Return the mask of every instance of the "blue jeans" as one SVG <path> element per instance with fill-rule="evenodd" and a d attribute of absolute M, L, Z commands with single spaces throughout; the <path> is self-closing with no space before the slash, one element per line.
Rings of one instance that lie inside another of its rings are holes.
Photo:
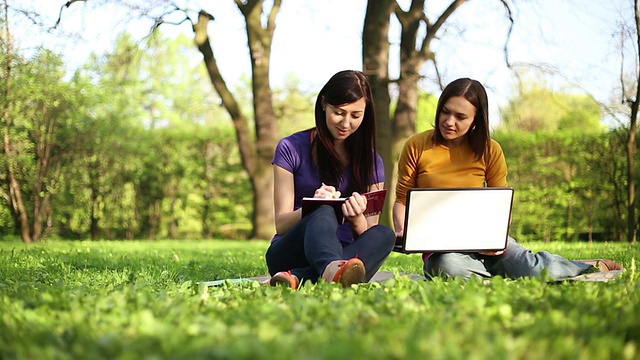
<path fill-rule="evenodd" d="M 534 253 L 519 244 L 509 236 L 504 254 L 497 256 L 485 256 L 476 252 L 462 253 L 437 253 L 431 254 L 424 264 L 424 271 L 427 278 L 441 275 L 451 277 L 460 277 L 466 279 L 476 276 L 484 278 L 499 275 L 506 278 L 535 277 L 540 277 L 545 269 L 548 276 L 555 280 L 576 276 L 588 271 L 594 270 L 593 266 L 575 261 L 568 260 L 558 255 L 543 251 Z"/>
<path fill-rule="evenodd" d="M 366 270 L 365 281 L 369 281 L 382 265 L 392 250 L 395 243 L 395 234 L 390 227 L 382 225 L 373 226 L 356 238 L 352 244 L 342 244 L 337 236 L 338 223 L 333 207 L 327 205 L 323 205 L 303 218 L 280 238 L 272 242 L 266 253 L 266 262 L 270 274 L 289 270 L 298 277 L 301 283 L 307 280 L 315 283 L 329 263 L 336 260 L 347 260 L 356 256 L 363 261 Z"/>

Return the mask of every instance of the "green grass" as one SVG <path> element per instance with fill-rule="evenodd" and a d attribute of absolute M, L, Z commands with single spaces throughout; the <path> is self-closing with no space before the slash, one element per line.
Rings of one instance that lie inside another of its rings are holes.
<path fill-rule="evenodd" d="M 206 241 L 124 242 L 58 242 L 34 245 L 0 242 L 0 358 L 7 359 L 409 359 L 640 359 L 640 278 L 636 266 L 640 258 L 639 244 L 523 244 L 535 250 L 549 250 L 571 258 L 607 257 L 621 261 L 628 270 L 615 280 L 607 283 L 580 282 L 550 283 L 537 279 L 477 281 L 414 281 L 407 278 L 343 289 L 336 285 L 323 283 L 293 291 L 285 288 L 273 288 L 251 282 L 206 288 L 196 282 L 266 274 L 264 255 L 268 242 Z M 388 271 L 422 273 L 420 256 L 393 253 L 383 268 Z"/>

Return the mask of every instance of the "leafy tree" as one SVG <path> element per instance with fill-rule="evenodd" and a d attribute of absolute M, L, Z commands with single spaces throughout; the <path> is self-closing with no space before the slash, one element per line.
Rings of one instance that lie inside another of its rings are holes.
<path fill-rule="evenodd" d="M 438 99 L 438 97 L 433 94 L 427 93 L 422 90 L 419 94 L 417 109 L 417 117 L 416 132 L 421 132 L 430 129 L 434 128 L 435 124 L 435 117 Z"/>
<path fill-rule="evenodd" d="M 517 189 L 514 202 L 511 232 L 515 237 L 525 240 L 542 240 L 549 241 L 566 240 L 571 241 L 583 237 L 587 240 L 593 240 L 597 236 L 612 240 L 619 239 L 623 231 L 624 205 L 623 177 L 622 148 L 615 132 L 586 133 L 548 132 L 531 133 L 527 132 L 507 132 L 498 130 L 493 136 L 502 145 L 509 168 L 509 185 Z"/>
<path fill-rule="evenodd" d="M 3 55 L 5 74 L 3 105 L 3 160 L 2 164 L 6 182 L 2 187 L 3 198 L 7 199 L 24 242 L 38 242 L 51 230 L 52 208 L 53 197 L 60 189 L 62 158 L 66 152 L 73 151 L 73 147 L 66 143 L 80 120 L 80 115 L 77 111 L 76 102 L 83 97 L 81 89 L 62 79 L 65 73 L 62 59 L 48 50 L 38 50 L 31 59 L 19 61 L 11 49 L 10 33 L 6 22 Z M 8 7 L 5 1 L 5 12 Z"/>
<path fill-rule="evenodd" d="M 278 120 L 281 138 L 294 132 L 310 128 L 315 126 L 314 105 L 315 107 L 315 96 L 304 92 L 300 90 L 300 81 L 291 73 L 285 81 L 283 89 L 278 89 L 274 90 L 274 107 Z"/>
<path fill-rule="evenodd" d="M 87 82 L 97 79 L 94 105 L 85 112 L 96 115 L 86 121 L 78 136 L 83 147 L 78 157 L 71 159 L 67 173 L 67 198 L 69 205 L 62 219 L 63 227 L 78 235 L 86 231 L 90 223 L 92 238 L 183 238 L 208 237 L 222 234 L 220 228 L 231 222 L 239 224 L 237 236 L 245 237 L 251 193 L 247 177 L 240 174 L 241 166 L 238 153 L 232 148 L 233 130 L 220 122 L 227 117 L 216 104 L 219 100 L 203 89 L 207 86 L 206 73 L 200 64 L 194 70 L 184 56 L 192 47 L 183 39 L 169 40 L 156 33 L 144 49 L 127 35 L 120 37 L 113 54 L 94 60 L 84 73 L 75 75 Z"/>
<path fill-rule="evenodd" d="M 252 236 L 259 238 L 270 238 L 274 232 L 273 211 L 273 179 L 270 162 L 278 137 L 277 125 L 269 79 L 269 69 L 271 45 L 275 28 L 275 20 L 280 8 L 281 0 L 274 0 L 267 11 L 263 0 L 235 0 L 236 5 L 245 19 L 246 28 L 252 71 L 252 91 L 254 122 L 251 130 L 249 121 L 234 95 L 229 89 L 219 68 L 208 32 L 208 25 L 215 17 L 203 9 L 195 14 L 183 8 L 173 1 L 164 0 L 159 2 L 130 4 L 125 1 L 117 1 L 117 5 L 130 6 L 132 13 L 144 17 L 152 17 L 155 22 L 154 29 L 163 24 L 172 24 L 190 22 L 194 33 L 195 44 L 202 55 L 211 83 L 220 97 L 223 105 L 231 117 L 236 133 L 236 137 L 243 165 L 249 176 L 253 191 L 254 201 L 252 218 L 253 228 Z M 105 5 L 111 1 L 94 0 L 90 2 L 95 6 Z M 177 14 L 184 16 L 177 22 L 170 20 Z M 71 1 L 62 6 L 61 11 L 72 5 L 76 1 Z"/>
<path fill-rule="evenodd" d="M 573 132 L 601 132 L 606 129 L 601 121 L 603 113 L 599 104 L 587 95 L 573 94 L 554 91 L 543 85 L 534 84 L 520 89 L 516 96 L 512 98 L 502 111 L 502 121 L 500 125 L 504 130 L 511 131 L 544 132 L 562 131 Z"/>
<path fill-rule="evenodd" d="M 633 20 L 631 24 L 628 24 L 627 19 L 623 19 L 620 23 L 621 72 L 620 76 L 621 88 L 619 99 L 621 104 L 625 104 L 629 107 L 624 112 L 629 121 L 624 126 L 626 132 L 627 184 L 627 241 L 632 242 L 637 242 L 638 219 L 636 217 L 636 188 L 637 184 L 636 173 L 636 155 L 638 150 L 636 140 L 638 129 L 638 113 L 640 105 L 640 0 L 633 0 Z M 625 52 L 630 47 L 632 55 L 630 75 L 628 77 L 631 81 L 625 81 L 626 77 L 624 71 L 626 70 L 625 57 Z"/>

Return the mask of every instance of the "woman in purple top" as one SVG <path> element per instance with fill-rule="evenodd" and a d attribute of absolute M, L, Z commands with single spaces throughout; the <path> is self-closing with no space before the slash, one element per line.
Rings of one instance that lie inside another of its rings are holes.
<path fill-rule="evenodd" d="M 352 284 L 368 281 L 378 270 L 392 250 L 395 242 L 395 234 L 389 226 L 378 225 L 378 216 L 365 217 L 363 213 L 366 207 L 367 199 L 360 194 L 384 187 L 384 166 L 381 158 L 375 151 L 376 124 L 370 85 L 366 77 L 359 71 L 341 71 L 332 76 L 318 94 L 315 106 L 315 127 L 286 137 L 279 142 L 272 162 L 274 166 L 274 196 L 276 233 L 266 254 L 266 260 L 271 278 L 269 282 L 272 286 L 282 284 L 295 289 L 305 280 L 315 283 L 321 277 L 329 282 L 337 282 L 346 287 Z M 302 197 L 337 198 L 344 194 L 347 200 L 341 207 L 346 221 L 340 224 L 332 206 L 324 205 L 302 218 Z"/>

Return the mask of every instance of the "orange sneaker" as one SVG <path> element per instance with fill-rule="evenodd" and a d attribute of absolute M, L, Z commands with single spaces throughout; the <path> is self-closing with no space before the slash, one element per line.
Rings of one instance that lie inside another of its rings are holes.
<path fill-rule="evenodd" d="M 352 258 L 348 260 L 337 260 L 330 263 L 325 269 L 322 276 L 326 281 L 340 283 L 344 288 L 349 287 L 354 284 L 363 282 L 366 272 L 364 264 L 359 258 Z"/>
<path fill-rule="evenodd" d="M 297 290 L 299 283 L 298 277 L 290 272 L 292 271 L 283 271 L 275 274 L 269 279 L 269 285 L 274 286 L 279 286 L 281 285 L 290 287 L 293 290 Z"/>
<path fill-rule="evenodd" d="M 624 267 L 620 264 L 612 260 L 606 259 L 591 259 L 589 260 L 576 260 L 579 262 L 587 264 L 592 266 L 597 269 L 601 272 L 616 270 L 624 270 Z"/>

